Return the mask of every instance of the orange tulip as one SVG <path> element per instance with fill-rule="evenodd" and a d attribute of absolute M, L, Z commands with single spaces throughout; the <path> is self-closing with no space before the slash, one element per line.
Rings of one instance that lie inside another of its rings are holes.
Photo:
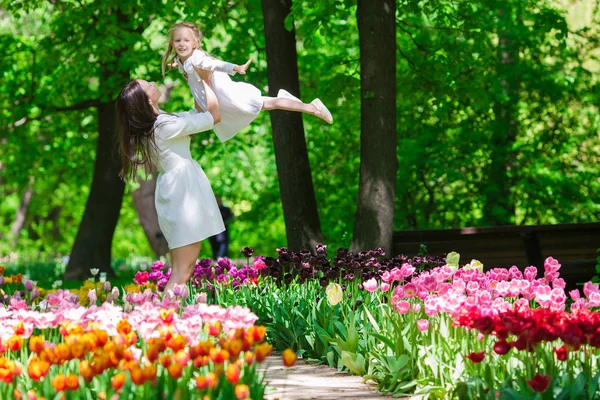
<path fill-rule="evenodd" d="M 160 352 L 158 348 L 158 347 L 151 345 L 147 348 L 146 356 L 149 361 L 153 363 L 158 359 Z"/>
<path fill-rule="evenodd" d="M 130 374 L 132 382 L 136 385 L 142 385 L 144 382 L 144 377 L 142 369 L 138 366 L 134 366 L 130 371 Z"/>
<path fill-rule="evenodd" d="M 71 346 L 71 353 L 73 358 L 81 359 L 84 358 L 86 351 L 85 346 L 81 343 L 76 343 Z"/>
<path fill-rule="evenodd" d="M 177 379 L 181 378 L 183 371 L 183 369 L 179 364 L 175 363 L 171 363 L 167 368 L 169 374 L 173 379 Z"/>
<path fill-rule="evenodd" d="M 220 321 L 214 321 L 212 322 L 211 322 L 206 325 L 206 329 L 209 335 L 216 337 L 220 334 L 222 327 Z"/>
<path fill-rule="evenodd" d="M 12 371 L 9 369 L 4 367 L 0 367 L 0 380 L 1 382 L 9 384 L 12 383 L 13 379 Z"/>
<path fill-rule="evenodd" d="M 122 335 L 126 335 L 130 333 L 132 329 L 131 325 L 127 319 L 122 319 L 117 325 L 117 331 Z"/>
<path fill-rule="evenodd" d="M 163 366 L 164 368 L 168 368 L 168 366 L 172 363 L 172 359 L 170 355 L 168 354 L 163 354 L 160 358 L 160 362 Z"/>
<path fill-rule="evenodd" d="M 246 364 L 250 366 L 251 365 L 253 364 L 254 360 L 254 353 L 250 351 L 246 351 L 248 352 L 245 352 L 244 357 Z"/>
<path fill-rule="evenodd" d="M 59 343 L 55 348 L 54 350 L 56 355 L 59 359 L 60 360 L 64 361 L 68 361 L 72 359 L 71 350 L 69 346 L 67 344 L 63 343 Z"/>
<path fill-rule="evenodd" d="M 228 350 L 231 354 L 233 358 L 237 358 L 242 350 L 243 348 L 243 344 L 242 340 L 237 339 L 230 342 L 229 343 Z"/>
<path fill-rule="evenodd" d="M 75 374 L 70 373 L 67 378 L 66 381 L 66 386 L 68 390 L 74 391 L 78 389 L 80 384 L 79 379 Z"/>
<path fill-rule="evenodd" d="M 52 385 L 57 392 L 64 391 L 66 388 L 66 382 L 67 380 L 65 375 L 61 373 L 58 373 L 51 381 Z"/>
<path fill-rule="evenodd" d="M 260 363 L 264 361 L 268 355 L 272 352 L 272 347 L 270 344 L 266 343 L 260 343 L 262 344 L 256 346 L 255 351 L 256 357 L 256 361 Z"/>
<path fill-rule="evenodd" d="M 200 390 L 203 390 L 208 388 L 208 384 L 204 375 L 200 375 L 195 378 L 196 388 Z"/>
<path fill-rule="evenodd" d="M 213 343 L 209 340 L 207 340 L 199 343 L 197 346 L 198 355 L 201 355 L 206 356 L 210 354 L 210 350 L 214 347 Z"/>
<path fill-rule="evenodd" d="M 244 384 L 240 384 L 235 386 L 235 394 L 236 398 L 242 400 L 248 398 L 249 394 L 249 387 Z"/>
<path fill-rule="evenodd" d="M 181 367 L 185 367 L 189 362 L 190 358 L 190 354 L 184 350 L 180 350 L 175 353 L 174 358 L 175 362 L 181 366 Z"/>
<path fill-rule="evenodd" d="M 35 381 L 39 381 L 46 376 L 49 370 L 50 365 L 47 361 L 39 359 L 38 357 L 33 357 L 30 361 L 28 365 L 27 372 L 31 379 Z"/>
<path fill-rule="evenodd" d="M 23 341 L 22 337 L 20 336 L 12 336 L 8 341 L 8 348 L 12 351 L 17 351 L 22 347 Z"/>
<path fill-rule="evenodd" d="M 18 321 L 13 327 L 13 328 L 15 335 L 22 335 L 25 333 L 25 329 L 24 325 L 22 321 Z"/>
<path fill-rule="evenodd" d="M 194 359 L 193 364 L 195 368 L 200 368 L 204 366 L 208 365 L 208 364 L 210 360 L 207 356 L 199 356 Z"/>
<path fill-rule="evenodd" d="M 226 372 L 226 376 L 228 380 L 231 384 L 236 384 L 239 382 L 240 376 L 240 370 L 237 365 L 233 364 L 229 364 L 227 367 Z"/>
<path fill-rule="evenodd" d="M 92 380 L 94 376 L 94 372 L 93 372 L 91 367 L 89 361 L 85 360 L 81 360 L 79 364 L 79 368 L 80 374 L 83 378 L 88 383 Z"/>
<path fill-rule="evenodd" d="M 42 336 L 38 336 L 31 336 L 29 339 L 29 347 L 30 351 L 39 355 L 44 348 L 45 348 L 45 344 Z"/>
<path fill-rule="evenodd" d="M 222 349 L 212 348 L 209 353 L 209 356 L 212 361 L 216 364 L 221 364 L 225 362 L 223 361 L 229 360 L 230 356 L 228 351 Z"/>
<path fill-rule="evenodd" d="M 153 381 L 155 380 L 157 372 L 157 368 L 155 364 L 144 367 L 142 371 L 144 378 L 145 382 Z"/>
<path fill-rule="evenodd" d="M 212 372 L 208 372 L 205 376 L 206 382 L 207 382 L 207 386 L 209 389 L 213 389 L 217 386 L 218 380 L 218 378 L 216 374 Z"/>
<path fill-rule="evenodd" d="M 17 388 L 16 387 L 13 391 L 13 395 L 15 400 L 21 400 L 22 398 L 22 392 Z"/>
<path fill-rule="evenodd" d="M 297 357 L 296 353 L 292 350 L 288 348 L 283 353 L 283 362 L 286 367 L 290 367 L 294 365 L 297 359 Z"/>
<path fill-rule="evenodd" d="M 106 331 L 102 330 L 95 330 L 94 333 L 98 343 L 98 346 L 104 346 L 108 341 L 108 335 Z"/>
<path fill-rule="evenodd" d="M 187 341 L 185 337 L 179 334 L 174 334 L 167 342 L 167 347 L 171 348 L 174 352 L 176 352 L 186 347 Z"/>
<path fill-rule="evenodd" d="M 161 319 L 165 324 L 171 324 L 173 321 L 174 314 L 174 310 L 172 309 L 166 310 L 168 309 L 162 309 L 159 311 Z"/>
<path fill-rule="evenodd" d="M 111 384 L 112 388 L 116 391 L 118 391 L 124 386 L 126 379 L 126 377 L 125 373 L 121 372 L 113 376 L 111 380 Z"/>

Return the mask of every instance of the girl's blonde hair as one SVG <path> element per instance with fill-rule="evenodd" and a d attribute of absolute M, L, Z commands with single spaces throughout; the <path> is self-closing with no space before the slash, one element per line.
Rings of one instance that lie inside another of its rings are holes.
<path fill-rule="evenodd" d="M 170 54 L 174 53 L 173 44 L 172 46 L 174 32 L 178 29 L 186 28 L 191 30 L 196 40 L 196 44 L 195 49 L 201 49 L 200 44 L 203 35 L 195 25 L 191 23 L 187 22 L 181 22 L 176 24 L 169 30 L 168 35 L 168 39 L 169 41 L 167 50 L 163 56 L 162 61 L 162 73 L 163 79 L 167 71 L 167 67 L 172 68 L 172 66 L 175 62 L 175 57 L 173 54 L 172 58 Z"/>

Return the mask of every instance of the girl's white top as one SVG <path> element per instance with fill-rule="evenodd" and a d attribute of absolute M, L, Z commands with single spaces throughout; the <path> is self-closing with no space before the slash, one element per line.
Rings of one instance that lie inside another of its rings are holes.
<path fill-rule="evenodd" d="M 232 81 L 229 76 L 236 74 L 233 70 L 235 64 L 213 58 L 201 50 L 196 49 L 190 57 L 183 63 L 178 59 L 179 71 L 187 74 L 187 81 L 193 96 L 197 103 L 203 110 L 207 110 L 206 93 L 202 82 L 195 68 L 211 71 L 210 77 L 211 85 L 219 101 L 221 116 L 221 121 L 212 128 L 222 142 L 228 140 L 251 123 L 262 109 L 263 101 L 262 95 L 259 89 L 248 83 Z"/>
<path fill-rule="evenodd" d="M 211 186 L 201 166 L 192 157 L 190 151 L 190 135 L 213 128 L 213 116 L 209 113 L 198 113 L 194 110 L 188 112 L 168 114 L 161 111 L 154 125 L 154 134 L 158 152 L 152 157 L 159 172 L 156 183 L 155 202 L 159 225 L 171 249 L 198 242 L 224 231 L 225 227 Z"/>

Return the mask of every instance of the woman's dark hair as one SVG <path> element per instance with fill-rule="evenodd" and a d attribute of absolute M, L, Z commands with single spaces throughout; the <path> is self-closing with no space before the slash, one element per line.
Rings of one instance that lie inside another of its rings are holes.
<path fill-rule="evenodd" d="M 118 96 L 116 102 L 117 126 L 117 138 L 120 150 L 121 160 L 121 170 L 119 175 L 123 180 L 136 178 L 139 165 L 143 167 L 148 175 L 151 165 L 151 156 L 157 149 L 154 137 L 154 125 L 158 116 L 149 102 L 149 98 L 137 80 L 131 80 L 121 91 Z"/>

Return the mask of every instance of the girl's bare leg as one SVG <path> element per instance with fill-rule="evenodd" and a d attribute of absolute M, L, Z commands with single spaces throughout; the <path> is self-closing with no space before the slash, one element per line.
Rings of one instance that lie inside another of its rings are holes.
<path fill-rule="evenodd" d="M 187 283 L 190 279 L 193 273 L 200 250 L 201 246 L 201 242 L 199 242 L 170 250 L 172 265 L 171 276 L 165 287 L 164 294 L 168 293 L 168 290 L 172 290 L 176 284 L 182 285 Z"/>
<path fill-rule="evenodd" d="M 310 114 L 315 115 L 317 111 L 316 107 L 314 105 L 283 98 L 266 97 L 266 95 L 263 99 L 263 105 L 262 109 L 267 111 L 274 110 L 282 110 L 302 112 Z"/>
<path fill-rule="evenodd" d="M 298 101 L 280 97 L 265 97 L 263 99 L 263 105 L 262 109 L 267 111 L 274 110 L 281 110 L 301 112 L 313 115 L 323 119 L 329 123 L 333 122 L 331 115 L 327 109 L 319 99 L 315 99 L 312 103 L 308 104 Z"/>

